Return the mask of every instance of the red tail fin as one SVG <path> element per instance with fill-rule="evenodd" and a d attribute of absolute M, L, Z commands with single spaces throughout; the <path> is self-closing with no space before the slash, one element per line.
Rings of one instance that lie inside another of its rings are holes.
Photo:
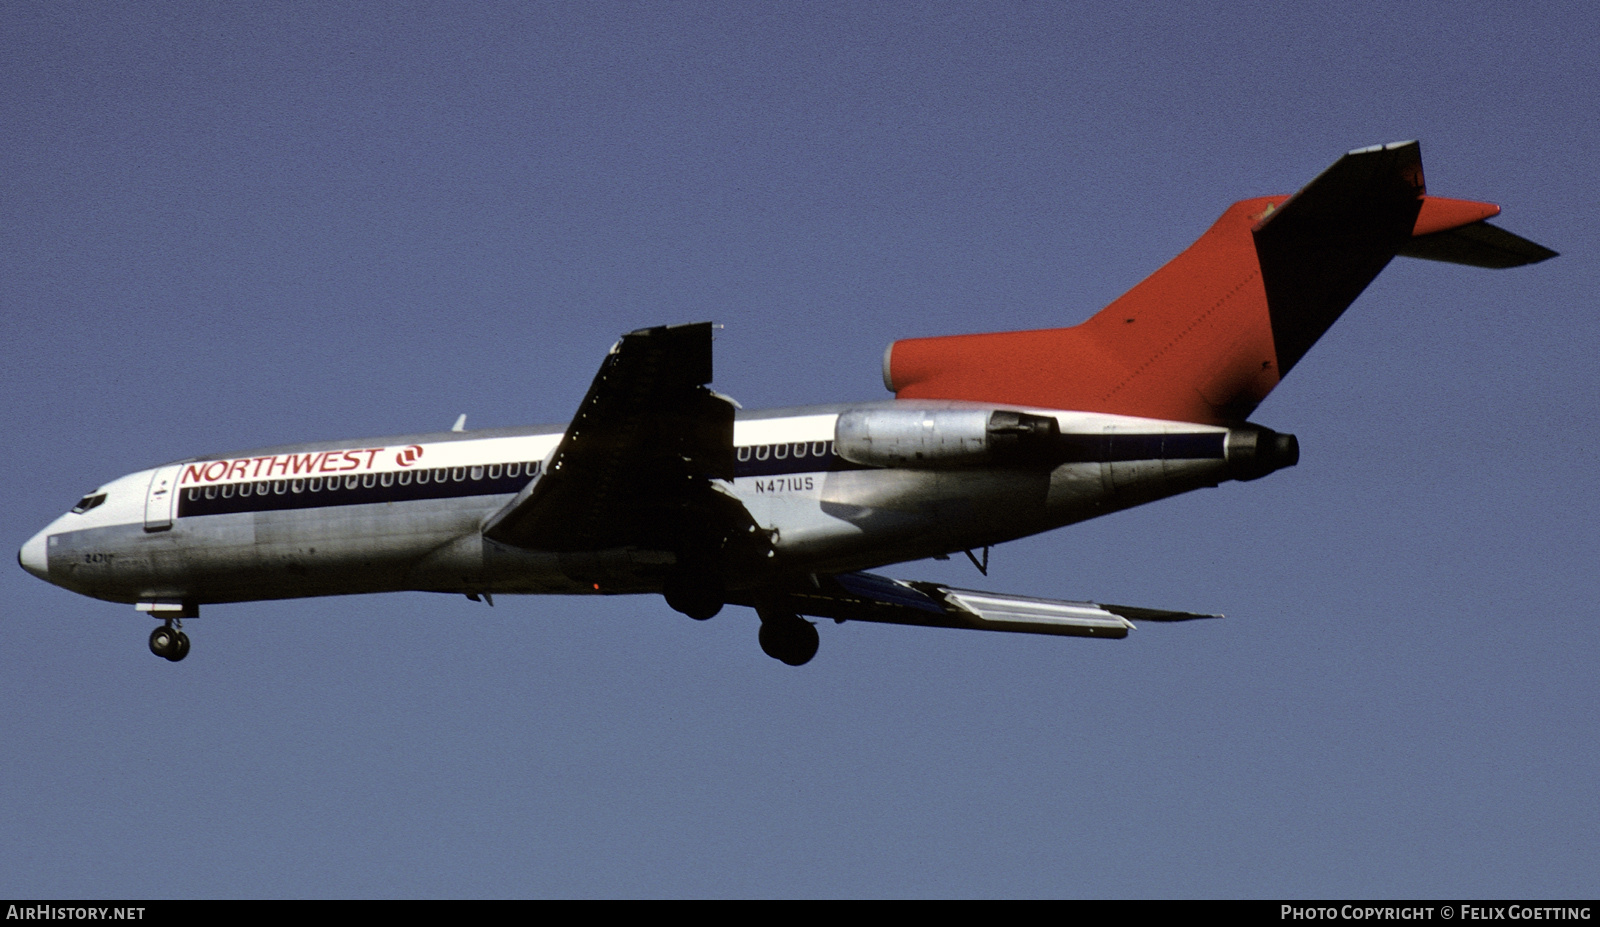
<path fill-rule="evenodd" d="M 885 357 L 885 382 L 898 398 L 952 399 L 1101 412 L 1205 423 L 1242 421 L 1398 252 L 1493 267 L 1538 261 L 1555 254 L 1482 222 L 1500 211 L 1494 205 L 1425 197 L 1419 145 L 1408 142 L 1351 151 L 1293 197 L 1266 197 L 1236 203 L 1193 245 L 1089 320 L 1070 328 L 912 339 L 895 342 Z M 1457 233 L 1469 227 L 1491 230 L 1463 243 Z M 1487 250 L 1495 253 L 1479 260 L 1464 258 Z"/>

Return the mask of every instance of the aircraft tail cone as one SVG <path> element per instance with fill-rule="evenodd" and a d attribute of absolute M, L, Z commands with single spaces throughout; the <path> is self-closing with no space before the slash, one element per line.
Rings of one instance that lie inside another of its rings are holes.
<path fill-rule="evenodd" d="M 1245 426 L 1230 430 L 1226 447 L 1226 453 L 1232 478 L 1247 481 L 1258 479 L 1278 470 L 1297 465 L 1300 454 L 1298 440 L 1293 434 L 1280 433 L 1257 426 Z"/>

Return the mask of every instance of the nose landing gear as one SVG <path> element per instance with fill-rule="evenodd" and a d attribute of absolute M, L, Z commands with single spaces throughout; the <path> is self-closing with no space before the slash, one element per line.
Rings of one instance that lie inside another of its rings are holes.
<path fill-rule="evenodd" d="M 149 646 L 152 653 L 173 662 L 178 662 L 186 657 L 190 649 L 190 639 L 181 629 L 181 624 L 176 625 L 170 621 L 152 632 L 149 639 Z"/>

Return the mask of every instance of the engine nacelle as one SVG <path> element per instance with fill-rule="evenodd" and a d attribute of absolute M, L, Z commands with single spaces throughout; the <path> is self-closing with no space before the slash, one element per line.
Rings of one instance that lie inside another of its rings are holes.
<path fill-rule="evenodd" d="M 914 468 L 952 468 L 1001 465 L 1049 464 L 1058 452 L 1060 433 L 1058 422 L 1052 417 L 1005 410 L 965 409 L 914 409 L 878 408 L 853 410 L 840 415 L 836 423 L 835 452 L 844 459 L 868 466 Z"/>

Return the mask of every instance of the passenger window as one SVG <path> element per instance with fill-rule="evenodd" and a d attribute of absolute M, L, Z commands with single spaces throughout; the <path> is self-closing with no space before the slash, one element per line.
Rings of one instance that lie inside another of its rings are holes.
<path fill-rule="evenodd" d="M 745 462 L 750 460 L 752 448 L 749 446 L 736 447 L 736 454 L 738 462 Z"/>
<path fill-rule="evenodd" d="M 499 479 L 503 468 L 499 463 L 494 465 L 490 465 L 488 469 L 488 478 L 492 480 Z"/>

